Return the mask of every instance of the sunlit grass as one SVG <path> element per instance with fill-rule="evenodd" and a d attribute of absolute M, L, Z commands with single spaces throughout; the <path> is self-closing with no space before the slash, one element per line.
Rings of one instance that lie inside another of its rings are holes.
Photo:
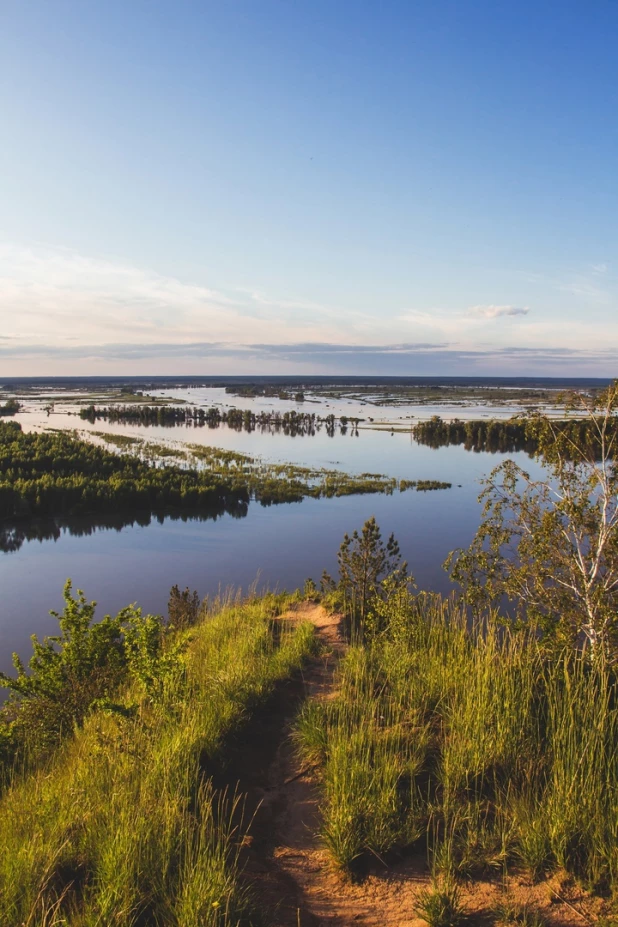
<path fill-rule="evenodd" d="M 561 866 L 589 889 L 618 889 L 618 689 L 614 670 L 600 661 L 593 665 L 584 655 L 571 650 L 550 659 L 533 633 L 502 627 L 493 616 L 476 621 L 453 603 L 429 596 L 392 599 L 388 630 L 376 639 L 353 645 L 342 662 L 336 682 L 338 693 L 334 701 L 306 705 L 297 724 L 297 740 L 306 758 L 320 765 L 322 784 L 323 838 L 336 865 L 351 872 L 360 856 L 408 848 L 418 840 L 429 849 L 428 863 L 438 872 L 458 878 L 501 872 L 512 865 L 525 868 L 534 879 Z"/>
<path fill-rule="evenodd" d="M 304 660 L 313 647 L 313 627 L 308 625 L 273 627 L 273 617 L 287 605 L 284 597 L 269 596 L 243 604 L 231 603 L 210 614 L 189 633 L 185 675 L 167 690 L 161 703 L 140 702 L 140 693 L 129 688 L 120 701 L 136 709 L 133 716 L 117 711 L 96 711 L 88 717 L 82 729 L 58 751 L 47 767 L 14 783 L 0 802 L 0 924 L 65 925 L 72 927 L 103 925 L 173 924 L 184 927 L 253 923 L 247 894 L 238 879 L 238 856 L 244 826 L 241 797 L 216 793 L 208 776 L 219 762 L 226 738 L 264 701 L 277 681 L 288 676 Z"/>

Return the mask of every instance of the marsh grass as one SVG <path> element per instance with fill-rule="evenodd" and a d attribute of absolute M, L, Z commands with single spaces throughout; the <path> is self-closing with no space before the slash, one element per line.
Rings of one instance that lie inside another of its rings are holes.
<path fill-rule="evenodd" d="M 266 698 L 275 684 L 300 665 L 313 646 L 313 627 L 302 624 L 293 629 L 273 620 L 286 606 L 285 596 L 270 596 L 244 603 L 217 604 L 187 636 L 184 674 L 168 687 L 157 703 L 143 699 L 140 690 L 129 688 L 117 698 L 120 706 L 133 706 L 134 711 L 98 710 L 87 717 L 82 729 L 57 752 L 45 769 L 16 780 L 0 801 L 0 924 L 79 926 L 173 924 L 182 927 L 206 927 L 255 923 L 246 890 L 239 879 L 239 850 L 247 824 L 240 797 L 214 791 L 209 773 L 221 763 L 226 739 Z"/>
<path fill-rule="evenodd" d="M 572 650 L 550 658 L 534 633 L 502 627 L 493 616 L 473 620 L 453 602 L 424 594 L 391 599 L 386 633 L 364 643 L 354 642 L 342 662 L 336 682 L 338 697 L 324 705 L 306 705 L 296 729 L 301 752 L 321 765 L 323 797 L 323 836 L 336 865 L 352 873 L 362 855 L 408 849 L 423 835 L 436 870 L 454 877 L 490 875 L 513 865 L 523 866 L 535 880 L 559 865 L 589 889 L 612 892 L 618 890 L 618 718 L 616 670 Z"/>

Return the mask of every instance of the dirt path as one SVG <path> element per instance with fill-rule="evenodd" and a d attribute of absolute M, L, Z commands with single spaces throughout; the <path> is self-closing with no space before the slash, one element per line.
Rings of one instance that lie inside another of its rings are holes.
<path fill-rule="evenodd" d="M 413 908 L 409 891 L 402 892 L 401 876 L 387 879 L 371 876 L 360 885 L 350 884 L 333 871 L 320 838 L 319 788 L 314 769 L 303 767 L 296 754 L 290 737 L 295 711 L 283 720 L 279 742 L 266 771 L 266 781 L 256 822 L 256 853 L 263 854 L 259 862 L 254 858 L 249 873 L 268 908 L 275 910 L 277 927 L 314 927 L 348 925 L 419 927 L 426 923 L 409 915 Z M 327 613 L 320 605 L 303 604 L 298 610 L 284 615 L 281 619 L 295 621 L 308 620 L 315 624 L 322 652 L 306 666 L 302 679 L 302 698 L 330 698 L 334 693 L 334 674 L 346 646 L 340 628 L 340 618 Z"/>
<path fill-rule="evenodd" d="M 431 886 L 424 856 L 403 859 L 387 868 L 376 861 L 375 869 L 360 884 L 344 880 L 330 867 L 328 855 L 320 840 L 319 785 L 314 769 L 303 767 L 296 755 L 290 735 L 298 707 L 307 698 L 330 698 L 334 693 L 334 674 L 345 647 L 338 616 L 329 615 L 319 604 L 303 603 L 299 608 L 280 617 L 289 621 L 309 620 L 315 625 L 322 650 L 305 668 L 300 678 L 285 685 L 251 732 L 238 743 L 235 772 L 240 789 L 250 794 L 249 809 L 258 808 L 252 828 L 253 840 L 245 873 L 268 921 L 279 927 L 340 927 L 347 924 L 368 927 L 426 927 L 426 922 L 415 915 L 418 892 Z M 558 877 L 533 886 L 525 877 L 511 876 L 508 887 L 511 900 L 530 905 L 543 914 L 546 924 L 559 927 L 590 923 L 595 920 L 587 898 L 574 886 L 565 886 Z M 470 914 L 468 925 L 489 925 L 496 922 L 489 914 L 503 895 L 504 887 L 498 877 L 492 881 L 478 881 L 462 887 L 462 898 Z"/>
<path fill-rule="evenodd" d="M 267 774 L 272 802 L 272 866 L 279 880 L 294 888 L 292 897 L 280 899 L 279 915 L 281 927 L 338 922 L 333 909 L 328 876 L 328 862 L 318 836 L 320 825 L 318 787 L 314 771 L 303 767 L 295 753 L 290 737 L 291 725 L 289 721 L 283 739 Z M 345 648 L 340 628 L 340 618 L 327 613 L 320 605 L 302 609 L 298 614 L 298 618 L 312 621 L 316 629 L 322 650 L 318 657 L 307 666 L 303 675 L 304 693 L 305 698 L 325 699 L 332 696 L 334 689 L 334 673 Z"/>

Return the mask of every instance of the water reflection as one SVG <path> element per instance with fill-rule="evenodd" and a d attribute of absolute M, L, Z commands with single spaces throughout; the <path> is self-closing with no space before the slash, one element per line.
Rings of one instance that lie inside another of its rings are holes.
<path fill-rule="evenodd" d="M 238 519 L 247 517 L 249 505 L 246 501 L 229 501 L 224 503 L 214 505 L 205 510 L 189 513 L 185 511 L 163 509 L 150 513 L 144 511 L 103 516 L 75 516 L 67 519 L 57 518 L 43 518 L 23 520 L 0 525 L 0 552 L 11 553 L 19 551 L 25 543 L 33 541 L 58 541 L 64 533 L 77 537 L 88 537 L 99 531 L 112 530 L 119 532 L 126 528 L 138 527 L 145 528 L 155 521 L 162 525 L 166 520 L 183 522 L 196 521 L 215 521 L 225 515 Z"/>
<path fill-rule="evenodd" d="M 360 418 L 348 418 L 345 414 L 338 418 L 332 413 L 322 416 L 312 412 L 285 411 L 255 412 L 249 409 L 209 407 L 129 405 L 102 407 L 92 404 L 80 410 L 79 418 L 93 425 L 100 421 L 121 425 L 130 424 L 146 427 L 157 426 L 171 428 L 181 426 L 214 430 L 224 425 L 235 431 L 258 432 L 262 434 L 281 434 L 291 437 L 314 436 L 323 429 L 328 437 L 334 437 L 338 430 L 345 436 L 349 427 L 357 437 Z"/>
<path fill-rule="evenodd" d="M 451 550 L 469 545 L 480 520 L 479 481 L 496 463 L 491 454 L 469 454 L 462 445 L 436 449 L 417 444 L 409 432 L 389 434 L 360 430 L 360 438 L 328 437 L 323 431 L 310 440 L 294 440 L 281 434 L 266 437 L 221 426 L 216 433 L 216 445 L 238 452 L 318 468 L 336 468 L 350 473 L 381 472 L 398 479 L 420 480 L 429 478 L 453 483 L 453 490 L 431 493 L 413 492 L 348 496 L 329 499 L 307 498 L 297 505 L 227 504 L 207 511 L 196 518 L 179 511 L 136 512 L 92 518 L 80 516 L 5 523 L 0 530 L 0 606 L 0 670 L 10 671 L 12 650 L 27 656 L 31 649 L 30 634 L 56 634 L 57 622 L 49 616 L 49 609 L 62 609 L 62 586 L 68 577 L 100 604 L 96 614 L 114 613 L 133 601 L 152 613 L 164 612 L 172 584 L 197 589 L 200 595 L 213 595 L 229 584 L 246 588 L 260 575 L 260 582 L 273 588 L 302 586 L 308 575 L 317 580 L 324 569 L 333 574 L 337 569 L 336 554 L 344 533 L 357 529 L 373 514 L 386 537 L 393 531 L 420 588 L 446 592 L 451 588 L 442 564 Z M 80 422 L 81 427 L 143 437 L 141 426 Z M 210 429 L 186 429 L 184 433 L 193 442 L 214 443 Z M 53 426 L 74 429 L 77 416 L 52 415 Z M 511 456 L 535 477 L 539 465 L 520 453 Z M 160 439 L 168 429 L 152 425 L 148 435 Z M 173 429 L 176 440 L 183 435 L 183 428 Z M 25 423 L 37 417 L 24 414 Z"/>
<path fill-rule="evenodd" d="M 368 517 L 375 516 L 384 536 L 394 533 L 420 587 L 445 592 L 449 587 L 448 577 L 441 565 L 451 549 L 469 544 L 479 519 L 476 493 L 457 488 L 445 493 L 404 493 L 304 500 L 300 503 L 265 507 L 257 503 L 215 518 L 164 517 L 136 515 L 125 518 L 90 519 L 79 517 L 5 527 L 6 539 L 18 550 L 0 556 L 0 670 L 10 671 L 12 651 L 28 656 L 31 650 L 30 634 L 56 634 L 58 622 L 49 616 L 49 609 L 62 610 L 62 588 L 67 578 L 98 603 L 97 617 L 112 613 L 135 601 L 147 612 L 164 613 L 172 584 L 197 590 L 200 596 L 213 595 L 230 585 L 247 589 L 259 574 L 261 586 L 295 589 L 311 575 L 317 582 L 324 568 L 333 575 L 337 569 L 336 555 L 344 533 L 360 529 Z"/>

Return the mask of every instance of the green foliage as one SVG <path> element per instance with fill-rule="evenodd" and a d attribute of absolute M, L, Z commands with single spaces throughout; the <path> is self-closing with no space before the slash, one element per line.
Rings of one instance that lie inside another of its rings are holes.
<path fill-rule="evenodd" d="M 402 492 L 412 489 L 421 492 L 440 490 L 445 489 L 450 489 L 453 483 L 433 480 L 408 480 L 402 479 L 399 483 L 399 491 Z"/>
<path fill-rule="evenodd" d="M 200 613 L 201 603 L 199 595 L 195 589 L 192 593 L 188 587 L 181 592 L 177 584 L 171 588 L 168 604 L 168 616 L 170 625 L 177 629 L 181 629 L 190 627 L 196 624 Z"/>
<path fill-rule="evenodd" d="M 186 648 L 186 642 L 181 639 L 172 640 L 160 617 L 151 615 L 142 616 L 140 610 L 136 610 L 126 623 L 124 629 L 124 647 L 129 675 L 137 681 L 145 695 L 152 701 L 161 701 L 167 688 L 172 685 L 179 689 L 183 668 L 182 654 Z"/>
<path fill-rule="evenodd" d="M 248 409 L 212 407 L 208 409 L 186 405 L 151 405 L 130 403 L 130 405 L 117 405 L 102 407 L 91 404 L 80 410 L 80 417 L 93 423 L 98 420 L 168 427 L 183 425 L 213 429 L 225 425 L 233 430 L 251 432 L 257 429 L 294 436 L 314 435 L 323 428 L 328 435 L 334 435 L 336 428 L 335 416 L 331 413 L 323 417 L 313 412 L 285 411 L 262 411 L 258 412 Z M 279 399 L 293 398 L 298 403 L 304 402 L 304 393 L 298 392 L 289 396 L 275 392 Z M 346 429 L 347 421 L 341 424 L 342 430 Z"/>
<path fill-rule="evenodd" d="M 93 710 L 72 739 L 67 739 L 44 769 L 16 779 L 0 799 L 0 924 L 55 924 L 71 927 L 103 925 L 173 924 L 177 927 L 247 927 L 256 923 L 241 876 L 240 849 L 247 826 L 239 797 L 216 791 L 209 776 L 221 767 L 226 740 L 270 694 L 275 684 L 299 667 L 313 647 L 313 629 L 305 624 L 294 628 L 279 624 L 276 636 L 271 619 L 274 607 L 282 608 L 285 602 L 269 598 L 225 605 L 194 626 L 183 656 L 183 674 L 171 673 L 157 703 L 143 697 L 143 681 L 138 678 L 116 691 L 117 711 Z M 155 630 L 144 632 L 138 647 L 149 664 Z M 163 649 L 154 648 L 154 663 L 170 651 L 168 641 Z"/>
<path fill-rule="evenodd" d="M 435 415 L 429 420 L 417 423 L 413 428 L 413 434 L 417 443 L 436 448 L 446 446 L 463 446 L 467 451 L 497 453 L 515 453 L 524 451 L 532 456 L 542 451 L 543 439 L 531 424 L 538 416 L 532 412 L 526 416 L 519 416 L 508 419 L 474 420 L 463 421 L 455 419 L 448 422 Z M 586 446 L 593 456 L 599 457 L 601 453 L 598 431 L 594 422 L 585 417 L 578 419 L 551 419 L 551 426 L 554 433 L 565 440 L 565 452 L 569 456 L 568 444 L 572 443 L 576 447 Z M 616 431 L 616 421 L 610 425 L 613 435 Z"/>
<path fill-rule="evenodd" d="M 414 595 L 400 591 L 383 599 L 384 631 L 378 636 L 355 642 L 339 666 L 335 699 L 307 706 L 300 716 L 297 737 L 303 756 L 321 767 L 324 838 L 337 866 L 352 870 L 363 853 L 405 849 L 425 834 L 430 850 L 429 861 L 448 876 L 468 876 L 523 865 L 535 879 L 559 865 L 592 889 L 618 890 L 618 681 L 614 667 L 600 659 L 592 663 L 568 646 L 559 657 L 548 654 L 536 632 L 503 627 L 497 615 L 474 619 L 463 605 L 426 594 Z"/>
<path fill-rule="evenodd" d="M 116 617 L 106 616 L 100 621 L 94 622 L 95 602 L 88 603 L 81 591 L 73 598 L 71 581 L 67 581 L 63 592 L 65 604 L 62 614 L 51 612 L 58 619 L 60 633 L 40 641 L 34 634 L 32 640 L 33 653 L 26 667 L 17 653 L 12 656 L 17 674 L 13 677 L 0 672 L 0 685 L 10 691 L 9 703 L 1 712 L 0 722 L 2 729 L 0 755 L 4 768 L 10 767 L 17 756 L 29 763 L 36 762 L 59 743 L 63 736 L 72 733 L 75 724 L 81 724 L 93 703 L 108 696 L 119 684 L 125 671 L 124 627 L 136 614 L 133 608 L 124 609 Z"/>
<path fill-rule="evenodd" d="M 0 404 L 0 417 L 7 416 L 12 416 L 16 414 L 20 411 L 21 406 L 19 402 L 13 398 L 9 398 L 5 404 Z"/>
<path fill-rule="evenodd" d="M 406 563 L 402 562 L 399 545 L 392 533 L 384 544 L 376 520 L 373 516 L 365 522 L 360 534 L 355 530 L 351 536 L 345 534 L 337 555 L 339 574 L 337 583 L 325 572 L 322 577 L 322 591 L 335 595 L 332 600 L 342 607 L 347 617 L 353 622 L 356 632 L 362 634 L 380 634 L 384 629 L 385 614 L 381 604 L 384 599 L 402 589 L 404 593 L 413 582 Z"/>
<path fill-rule="evenodd" d="M 577 643 L 583 638 L 592 651 L 613 652 L 618 642 L 618 470 L 614 462 L 618 433 L 616 414 L 618 410 L 618 382 L 585 404 L 587 419 L 585 429 L 577 422 L 567 429 L 540 414 L 529 419 L 525 425 L 536 442 L 538 456 L 548 475 L 537 481 L 510 459 L 497 466 L 485 481 L 483 520 L 469 549 L 454 551 L 446 562 L 468 601 L 474 604 L 498 604 L 506 598 L 510 604 L 509 615 L 517 621 L 541 625 L 549 641 Z"/>
<path fill-rule="evenodd" d="M 417 910 L 430 927 L 460 927 L 465 921 L 465 911 L 461 901 L 460 892 L 456 884 L 450 880 L 442 880 L 435 883 L 431 890 L 421 891 L 417 903 Z"/>
<path fill-rule="evenodd" d="M 23 433 L 17 423 L 0 424 L 0 520 L 35 515 L 63 515 L 102 512 L 106 514 L 128 511 L 164 512 L 170 508 L 215 514 L 235 510 L 249 501 L 250 490 L 242 476 L 151 465 L 134 456 L 117 454 L 64 433 L 43 434 Z"/>
<path fill-rule="evenodd" d="M 52 611 L 51 615 L 58 619 L 61 634 L 47 637 L 41 643 L 36 635 L 32 635 L 33 654 L 28 663 L 28 672 L 18 654 L 13 654 L 13 663 L 18 675 L 14 678 L 0 672 L 0 684 L 8 689 L 21 700 L 42 697 L 55 701 L 66 700 L 72 687 L 81 692 L 83 685 L 101 672 L 111 681 L 119 675 L 124 662 L 122 641 L 123 623 L 135 614 L 132 608 L 125 609 L 115 617 L 108 616 L 93 624 L 96 602 L 87 602 L 82 591 L 78 589 L 78 598 L 73 598 L 71 581 L 67 580 L 63 592 L 65 606 L 62 614 Z"/>
<path fill-rule="evenodd" d="M 70 579 L 63 591 L 65 605 L 62 613 L 50 612 L 58 621 L 60 633 L 39 641 L 35 634 L 32 638 L 33 653 L 26 667 L 19 655 L 13 654 L 16 677 L 0 673 L 0 684 L 11 692 L 8 703 L 0 714 L 0 768 L 9 769 L 18 757 L 28 765 L 35 765 L 67 735 L 72 733 L 76 725 L 81 725 L 92 707 L 109 701 L 122 683 L 134 679 L 141 695 L 153 701 L 161 701 L 168 685 L 180 686 L 183 673 L 182 654 L 187 643 L 171 633 L 160 616 L 144 615 L 134 606 L 123 609 L 114 617 L 108 615 L 95 621 L 95 602 L 88 602 L 81 590 L 74 598 Z M 193 597 L 188 598 L 189 605 L 194 606 Z"/>
<path fill-rule="evenodd" d="M 66 432 L 36 434 L 23 432 L 19 423 L 0 423 L 0 520 L 24 519 L 30 516 L 53 516 L 78 514 L 153 513 L 160 515 L 177 512 L 214 517 L 227 513 L 238 516 L 246 514 L 248 503 L 253 499 L 264 505 L 300 501 L 306 497 L 320 498 L 369 493 L 393 493 L 398 487 L 397 481 L 378 474 L 349 475 L 335 470 L 318 470 L 289 464 L 269 465 L 241 453 L 193 445 L 189 447 L 193 468 L 159 464 L 162 457 L 183 455 L 176 450 L 112 436 L 120 447 L 132 453 L 118 454 L 81 440 Z M 154 455 L 151 463 L 139 457 L 140 453 Z"/>
<path fill-rule="evenodd" d="M 316 584 L 313 579 L 309 577 L 305 581 L 303 589 L 303 599 L 310 601 L 319 601 L 320 593 Z"/>
<path fill-rule="evenodd" d="M 537 444 L 527 428 L 525 421 L 520 418 L 513 418 L 506 420 L 477 420 L 461 421 L 457 419 L 448 422 L 436 415 L 428 420 L 417 423 L 412 430 L 417 443 L 436 448 L 454 445 L 462 446 L 468 451 L 497 453 L 509 453 L 525 451 L 532 455 L 537 449 Z"/>
<path fill-rule="evenodd" d="M 294 725 L 293 737 L 305 761 L 317 765 L 323 765 L 327 755 L 329 714 L 326 705 L 321 701 L 310 700 L 303 703 Z"/>

